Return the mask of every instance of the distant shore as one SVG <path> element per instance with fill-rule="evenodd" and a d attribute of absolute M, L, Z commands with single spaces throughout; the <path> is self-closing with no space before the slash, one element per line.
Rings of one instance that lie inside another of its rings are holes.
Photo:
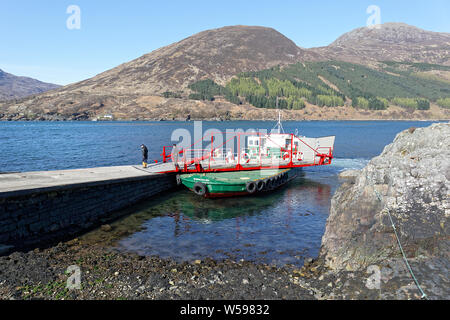
<path fill-rule="evenodd" d="M 48 113 L 37 106 L 32 110 L 24 111 L 21 106 L 9 107 L 0 111 L 0 121 L 123 121 L 191 121 L 195 120 L 212 121 L 276 121 L 278 117 L 277 109 L 259 108 L 247 104 L 239 105 L 232 104 L 226 101 L 201 101 L 170 98 L 166 99 L 160 97 L 153 96 L 141 98 L 151 100 L 139 110 L 127 113 L 110 111 L 115 109 L 115 106 L 105 106 L 100 109 L 80 109 L 75 112 L 62 109 Z M 330 107 L 320 107 L 309 103 L 302 110 L 293 110 L 281 109 L 282 121 L 366 121 L 379 120 L 402 121 L 450 121 L 450 109 L 442 108 L 432 103 L 429 110 L 413 110 L 393 105 L 385 110 L 372 110 L 356 108 L 350 106 Z"/>
<path fill-rule="evenodd" d="M 56 120 L 34 120 L 26 119 L 10 120 L 0 119 L 0 123 L 11 122 L 92 122 L 105 123 L 128 122 L 184 122 L 182 123 L 198 121 L 219 122 L 232 122 L 261 121 L 265 121 L 270 122 L 277 121 L 274 119 L 226 119 L 226 120 L 214 118 L 208 118 L 206 119 L 200 118 L 198 119 L 192 119 L 188 120 L 182 119 L 125 119 L 103 120 L 99 121 L 91 120 L 55 119 Z M 350 121 L 358 122 L 375 121 L 385 121 L 396 122 L 401 121 L 408 122 L 412 121 L 427 122 L 445 122 L 450 121 L 450 117 L 446 118 L 417 119 L 414 118 L 410 119 L 287 119 L 282 122 L 297 122 L 301 121 L 316 122 L 330 122 L 343 121 L 341 122 Z"/>

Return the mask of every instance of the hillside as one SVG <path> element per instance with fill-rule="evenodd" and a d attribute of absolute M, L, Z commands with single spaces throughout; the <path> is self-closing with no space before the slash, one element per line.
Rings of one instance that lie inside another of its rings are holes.
<path fill-rule="evenodd" d="M 345 62 L 330 61 L 328 62 L 306 62 L 254 72 L 241 73 L 230 81 L 223 87 L 210 80 L 197 82 L 189 87 L 198 93 L 189 95 L 190 99 L 205 100 L 214 100 L 218 95 L 233 103 L 238 104 L 247 103 L 260 108 L 274 108 L 278 105 L 279 109 L 288 109 L 299 110 L 305 108 L 306 103 L 324 107 L 352 106 L 359 109 L 376 110 L 387 110 L 391 104 L 414 110 L 430 110 L 430 102 L 439 104 L 443 101 L 447 101 L 450 97 L 450 83 L 418 76 L 415 72 L 411 71 L 414 65 L 401 64 L 406 67 L 402 71 L 396 69 L 397 63 L 391 63 L 385 62 L 379 65 L 392 71 L 388 73 L 379 71 L 359 65 Z M 449 71 L 450 67 L 424 64 L 420 64 L 421 70 L 436 69 Z"/>
<path fill-rule="evenodd" d="M 43 92 L 54 89 L 59 87 L 58 85 L 42 82 L 31 78 L 25 77 L 16 76 L 12 74 L 5 72 L 0 69 L 0 101 L 7 100 L 16 99 L 26 97 L 35 94 L 43 93 Z"/>
<path fill-rule="evenodd" d="M 355 30 L 343 36 L 326 48 L 303 49 L 272 28 L 245 26 L 235 26 L 205 31 L 165 47 L 159 49 L 86 80 L 45 93 L 22 99 L 0 103 L 0 119 L 7 120 L 29 119 L 34 120 L 85 120 L 110 115 L 117 119 L 258 119 L 272 118 L 274 113 L 263 109 L 275 106 L 276 95 L 265 89 L 247 100 L 245 94 L 239 93 L 235 81 L 245 73 L 280 69 L 285 74 L 273 76 L 279 80 L 289 80 L 294 87 L 302 87 L 310 97 L 297 94 L 282 97 L 280 106 L 291 111 L 287 118 L 298 119 L 447 119 L 449 110 L 440 108 L 436 105 L 450 106 L 448 91 L 450 75 L 449 67 L 438 63 L 447 63 L 445 53 L 448 34 L 432 33 L 409 26 L 393 24 L 393 29 L 400 30 L 398 34 L 391 30 L 392 24 L 386 24 L 374 33 L 376 37 L 369 38 L 366 49 L 360 47 L 359 38 L 368 31 L 364 28 Z M 222 92 L 203 95 L 194 86 L 204 80 L 212 81 L 217 90 L 228 89 Z M 412 57 L 413 52 L 422 50 L 425 45 L 429 54 L 416 57 L 417 63 L 402 61 Z M 397 49 L 390 54 L 374 56 L 374 52 L 384 46 L 383 53 L 393 46 Z M 371 68 L 329 60 L 357 60 Z M 380 107 L 373 108 L 372 102 L 391 105 L 385 113 Z M 355 46 L 357 54 L 351 57 L 343 52 L 351 52 L 351 46 Z M 404 108 L 395 109 L 394 104 L 410 107 L 406 113 Z M 338 109 L 332 110 L 322 106 L 334 106 Z M 395 97 L 406 100 L 392 101 Z M 376 101 L 379 97 L 389 99 Z M 426 63 L 430 59 L 434 64 Z"/>
<path fill-rule="evenodd" d="M 300 60 L 317 59 L 319 55 L 300 48 L 293 42 L 272 28 L 245 26 L 233 26 L 201 32 L 178 42 L 154 51 L 141 57 L 100 74 L 92 78 L 67 87 L 66 90 L 76 90 L 115 93 L 119 94 L 130 93 L 142 95 L 155 94 L 161 94 L 166 91 L 181 91 L 194 82 L 202 79 L 209 78 L 219 83 L 224 83 L 239 72 L 262 70 L 273 66 L 294 63 Z"/>
<path fill-rule="evenodd" d="M 450 65 L 450 34 L 427 31 L 419 28 L 402 23 L 387 23 L 380 25 L 380 29 L 364 27 L 353 30 L 343 35 L 326 47 L 314 48 L 310 50 L 322 56 L 329 60 L 339 60 L 367 65 L 377 61 L 423 62 L 433 64 Z"/>
<path fill-rule="evenodd" d="M 101 114 L 112 114 L 117 118 L 133 119 L 138 118 L 173 118 L 167 110 L 181 101 L 163 99 L 162 94 L 167 91 L 175 92 L 174 96 L 187 97 L 190 91 L 186 89 L 188 85 L 199 80 L 209 78 L 220 83 L 224 83 L 237 73 L 244 71 L 255 71 L 278 65 L 284 65 L 304 59 L 317 59 L 318 54 L 297 47 L 292 41 L 273 29 L 263 27 L 241 26 L 231 26 L 202 32 L 168 46 L 164 47 L 86 80 L 62 88 L 51 93 L 0 105 L 0 114 L 9 119 L 89 119 Z M 161 110 L 154 109 L 165 104 Z"/>

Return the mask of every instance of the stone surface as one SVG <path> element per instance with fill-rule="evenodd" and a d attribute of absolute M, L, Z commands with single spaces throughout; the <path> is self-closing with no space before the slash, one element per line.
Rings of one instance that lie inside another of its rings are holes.
<path fill-rule="evenodd" d="M 145 171 L 138 167 L 130 166 L 98 167 L 96 168 L 46 171 L 9 173 L 0 175 L 0 198 L 9 197 L 13 195 L 23 195 L 27 192 L 37 193 L 38 190 L 49 191 L 50 189 L 57 190 L 68 186 L 81 185 L 85 185 L 88 183 L 108 182 L 113 183 L 125 179 L 139 179 L 150 175 L 154 175 L 161 171 L 173 170 L 173 166 L 169 163 L 149 166 Z"/>
<path fill-rule="evenodd" d="M 354 180 L 360 174 L 360 170 L 346 170 L 339 173 L 339 178 L 344 179 Z"/>
<path fill-rule="evenodd" d="M 108 231 L 108 227 L 105 222 L 115 219 L 117 210 L 133 205 L 140 201 L 175 187 L 177 183 L 173 174 L 159 174 L 151 172 L 154 167 L 144 170 L 131 166 L 112 167 L 56 171 L 15 173 L 0 175 L 0 243 L 7 245 L 13 245 L 17 249 L 50 244 L 63 239 L 69 239 L 96 226 L 104 225 L 103 230 Z M 11 250 L 3 249 L 0 254 L 4 254 Z"/>
<path fill-rule="evenodd" d="M 430 127 L 404 131 L 398 134 L 393 143 L 385 147 L 381 155 L 371 160 L 354 181 L 345 182 L 333 196 L 330 213 L 322 241 L 321 255 L 325 258 L 327 266 L 335 270 L 360 270 L 389 259 L 401 257 L 392 226 L 388 214 L 389 210 L 406 254 L 410 258 L 423 258 L 421 263 L 427 263 L 427 258 L 438 258 L 447 262 L 448 271 L 449 239 L 449 224 L 450 206 L 448 197 L 449 193 L 450 165 L 450 123 L 432 124 Z M 376 191 L 381 196 L 379 201 Z"/>

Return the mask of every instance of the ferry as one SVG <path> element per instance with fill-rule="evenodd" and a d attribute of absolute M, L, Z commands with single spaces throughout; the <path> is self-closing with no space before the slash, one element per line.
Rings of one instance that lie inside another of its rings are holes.
<path fill-rule="evenodd" d="M 277 189 L 293 179 L 296 175 L 292 174 L 290 169 L 268 169 L 266 170 L 260 170 L 233 172 L 193 174 L 182 175 L 180 178 L 182 184 L 198 195 L 207 198 L 211 198 L 228 197 L 259 194 Z"/>
<path fill-rule="evenodd" d="M 279 113 L 278 122 L 269 134 L 249 133 L 240 133 L 236 135 L 237 145 L 243 148 L 238 147 L 238 152 L 234 153 L 223 145 L 214 147 L 213 145 L 208 149 L 194 154 L 189 150 L 182 150 L 183 156 L 176 165 L 178 169 L 177 184 L 185 186 L 200 196 L 208 198 L 228 197 L 258 194 L 275 190 L 283 186 L 296 177 L 300 168 L 309 166 L 328 165 L 332 162 L 335 136 L 316 138 L 310 138 L 298 135 L 298 130 L 294 133 L 285 133 L 281 121 L 281 114 Z"/>

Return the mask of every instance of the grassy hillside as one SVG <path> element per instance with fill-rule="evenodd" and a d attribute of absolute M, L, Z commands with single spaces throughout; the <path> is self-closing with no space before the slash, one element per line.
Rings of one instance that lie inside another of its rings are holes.
<path fill-rule="evenodd" d="M 294 64 L 282 68 L 278 67 L 256 72 L 248 72 L 239 74 L 224 86 L 220 86 L 210 80 L 199 81 L 188 87 L 196 93 L 190 95 L 190 99 L 207 100 L 214 100 L 214 96 L 224 96 L 228 101 L 238 104 L 244 101 L 260 108 L 275 108 L 277 97 L 280 98 L 278 104 L 281 109 L 302 109 L 307 101 L 313 105 L 333 107 L 351 103 L 354 107 L 379 110 L 386 109 L 390 103 L 413 109 L 425 110 L 429 109 L 430 101 L 447 106 L 450 95 L 450 83 L 429 77 L 417 76 L 421 73 L 431 71 L 448 72 L 450 67 L 440 65 L 387 62 L 380 63 L 379 71 L 360 65 L 343 62 L 329 61 L 326 62 L 311 62 Z"/>

